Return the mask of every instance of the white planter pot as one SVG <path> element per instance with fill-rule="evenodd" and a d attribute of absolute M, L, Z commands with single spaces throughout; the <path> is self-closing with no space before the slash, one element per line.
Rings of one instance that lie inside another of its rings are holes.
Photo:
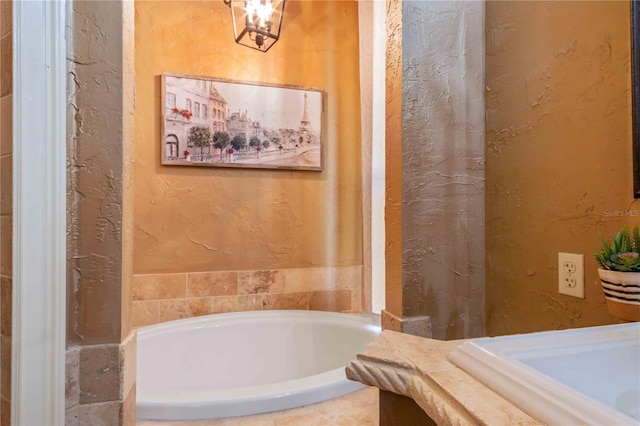
<path fill-rule="evenodd" d="M 598 271 L 610 314 L 619 318 L 629 321 L 640 321 L 640 272 L 622 272 L 605 270 L 600 268 Z"/>

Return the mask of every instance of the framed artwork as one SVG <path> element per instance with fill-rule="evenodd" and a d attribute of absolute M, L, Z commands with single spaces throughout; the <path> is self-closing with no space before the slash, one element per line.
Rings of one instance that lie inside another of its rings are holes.
<path fill-rule="evenodd" d="M 322 135 L 324 108 L 324 94 L 322 90 L 301 87 L 272 85 L 234 81 L 204 77 L 162 73 L 162 117 L 161 148 L 163 165 L 286 169 L 319 171 L 323 169 L 323 140 Z"/>

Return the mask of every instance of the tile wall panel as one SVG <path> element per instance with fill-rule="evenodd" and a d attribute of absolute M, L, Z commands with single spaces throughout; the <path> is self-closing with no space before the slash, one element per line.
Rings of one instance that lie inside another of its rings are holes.
<path fill-rule="evenodd" d="M 140 274 L 134 276 L 132 292 L 132 319 L 134 328 L 182 318 L 213 314 L 257 310 L 286 309 L 316 310 L 342 312 L 362 312 L 362 266 L 343 267 L 292 268 L 286 269 L 199 272 L 175 274 Z"/>

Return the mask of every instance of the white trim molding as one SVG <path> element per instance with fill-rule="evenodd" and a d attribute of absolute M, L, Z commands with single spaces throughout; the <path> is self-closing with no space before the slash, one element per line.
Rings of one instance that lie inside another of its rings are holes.
<path fill-rule="evenodd" d="M 370 289 L 369 298 L 365 297 L 364 309 L 380 315 L 385 306 L 385 224 L 384 220 L 385 210 L 385 121 L 386 15 L 386 2 L 378 0 L 358 0 L 358 11 L 360 42 L 359 50 L 360 64 L 361 127 L 362 147 L 362 175 L 363 265 L 364 269 L 363 278 L 366 293 Z"/>
<path fill-rule="evenodd" d="M 66 218 L 66 144 L 65 103 L 66 93 L 65 70 L 65 1 L 14 1 L 13 12 L 13 130 L 13 192 L 14 202 L 13 221 L 13 298 L 11 423 L 15 425 L 64 425 L 65 391 L 64 387 L 65 367 L 65 320 L 66 284 L 65 276 Z"/>

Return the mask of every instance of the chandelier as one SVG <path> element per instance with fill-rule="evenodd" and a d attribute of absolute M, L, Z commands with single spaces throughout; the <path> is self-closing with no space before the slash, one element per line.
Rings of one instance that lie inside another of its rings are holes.
<path fill-rule="evenodd" d="M 286 0 L 222 0 L 231 10 L 235 41 L 239 44 L 264 52 L 268 51 L 279 39 Z"/>

